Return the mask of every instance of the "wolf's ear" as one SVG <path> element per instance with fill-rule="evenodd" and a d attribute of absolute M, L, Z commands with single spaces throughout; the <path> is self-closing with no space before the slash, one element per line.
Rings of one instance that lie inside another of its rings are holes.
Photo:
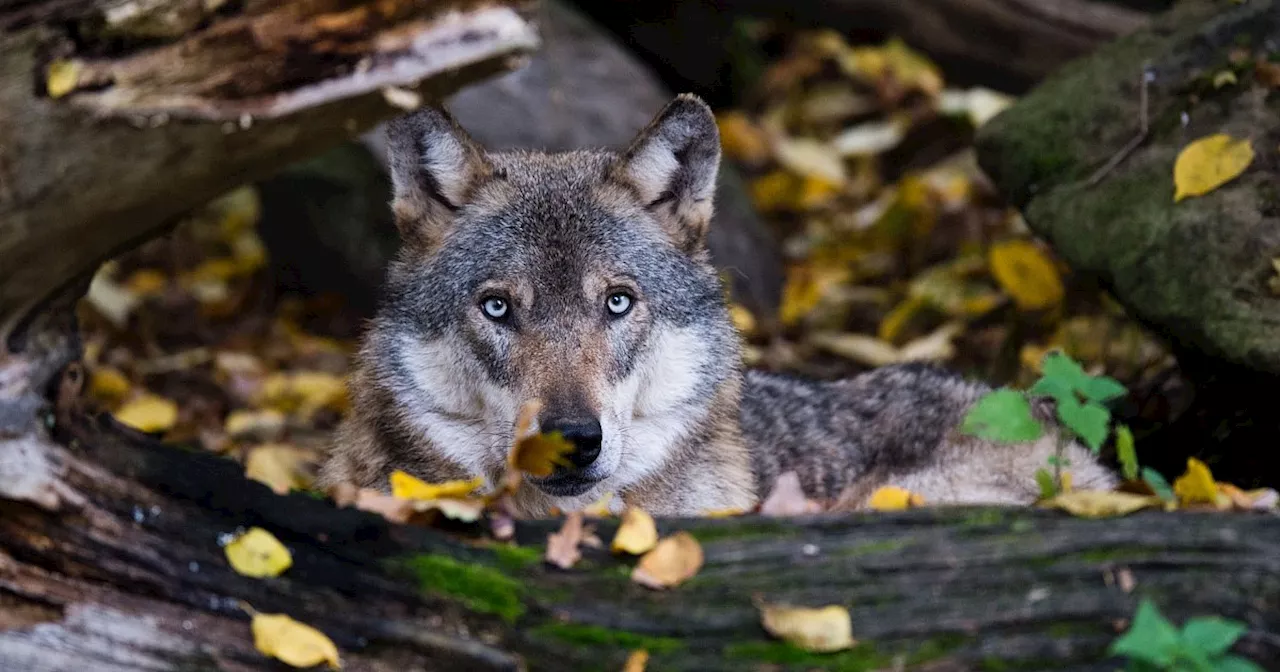
<path fill-rule="evenodd" d="M 404 242 L 429 249 L 439 243 L 452 225 L 457 211 L 469 199 L 475 188 L 494 172 L 481 147 L 470 138 L 447 112 L 441 108 L 425 107 L 415 112 L 390 122 L 386 126 L 388 159 L 393 187 L 392 206 L 396 223 Z"/>
<path fill-rule="evenodd" d="M 633 187 L 650 210 L 654 212 L 678 246 L 691 253 L 703 247 L 711 218 L 720 156 L 720 143 L 717 125 L 711 109 L 696 95 L 682 94 L 669 103 L 639 135 L 620 158 L 615 170 L 617 178 Z"/>

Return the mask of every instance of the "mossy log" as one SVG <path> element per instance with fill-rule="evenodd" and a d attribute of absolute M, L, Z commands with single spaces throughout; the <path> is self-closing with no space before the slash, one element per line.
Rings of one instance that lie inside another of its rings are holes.
<path fill-rule="evenodd" d="M 153 234 L 175 216 L 238 185 L 267 175 L 291 162 L 353 137 L 380 121 L 404 112 L 383 97 L 385 87 L 404 87 L 427 97 L 443 97 L 465 84 L 518 66 L 522 57 L 537 46 L 536 32 L 518 12 L 519 0 L 262 0 L 254 2 L 205 2 L 198 0 L 33 0 L 0 4 L 0 342 L 9 340 L 24 318 L 66 282 L 82 278 L 106 258 Z"/>
<path fill-rule="evenodd" d="M 1021 208 L 1031 229 L 1050 242 L 1076 273 L 1099 282 L 1133 315 L 1169 342 L 1194 387 L 1195 399 L 1184 414 L 1138 445 L 1154 446 L 1143 459 L 1178 463 L 1189 454 L 1213 457 L 1215 474 L 1247 484 L 1280 483 L 1274 446 L 1280 445 L 1280 420 L 1266 391 L 1280 385 L 1280 293 L 1274 260 L 1280 257 L 1280 95 L 1264 74 L 1280 59 L 1280 1 L 1260 0 L 1238 3 L 1188 0 L 1143 29 L 1067 67 L 982 128 L 978 137 L 979 162 L 1013 203 Z M 1242 175 L 1200 197 L 1175 199 L 1174 166 L 1179 153 L 1194 140 L 1219 133 L 1249 140 L 1256 156 Z"/>
<path fill-rule="evenodd" d="M 0 478 L 0 669 L 33 672 L 282 669 L 255 650 L 245 606 L 264 613 L 283 613 L 324 631 L 341 649 L 345 670 L 619 670 L 631 650 L 646 649 L 651 670 L 837 669 L 842 670 L 1112 670 L 1104 651 L 1144 595 L 1175 620 L 1211 613 L 1242 620 L 1251 628 L 1234 650 L 1268 665 L 1280 660 L 1280 519 L 1267 515 L 1146 513 L 1116 520 L 1087 520 L 1023 508 L 937 508 L 890 514 L 659 521 L 660 531 L 689 530 L 701 543 L 707 561 L 697 576 L 677 588 L 657 592 L 629 582 L 629 561 L 592 548 L 571 570 L 554 569 L 541 559 L 551 520 L 520 524 L 514 544 L 483 540 L 483 535 L 392 525 L 378 517 L 297 493 L 283 498 L 242 477 L 235 462 L 164 446 L 92 417 L 76 417 L 56 427 L 63 446 L 42 440 L 7 449 Z M 849 607 L 858 647 L 833 654 L 807 654 L 764 633 L 754 601 L 815 606 L 837 604 Z M 231 571 L 218 539 L 250 525 L 267 529 L 292 550 L 293 566 L 277 579 L 250 579 Z M 601 520 L 594 533 L 608 544 L 615 523 Z"/>

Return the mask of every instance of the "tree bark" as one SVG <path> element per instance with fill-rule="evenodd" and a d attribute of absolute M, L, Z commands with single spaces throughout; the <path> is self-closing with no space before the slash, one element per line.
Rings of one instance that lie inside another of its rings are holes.
<path fill-rule="evenodd" d="M 514 546 L 427 528 L 394 526 L 380 518 L 297 494 L 282 498 L 240 476 L 238 465 L 210 454 L 189 453 L 121 432 L 107 420 L 76 419 L 58 428 L 70 448 L 37 441 L 5 454 L 7 466 L 27 474 L 25 490 L 15 491 L 12 478 L 0 481 L 0 669 L 33 671 L 234 670 L 281 669 L 254 649 L 245 606 L 263 613 L 284 613 L 323 631 L 341 648 L 345 670 L 463 669 L 618 670 L 631 649 L 649 650 L 651 670 L 844 669 L 978 670 L 989 669 L 1112 670 L 1104 652 L 1142 596 L 1150 596 L 1175 623 L 1194 615 L 1218 614 L 1250 624 L 1236 651 L 1266 665 L 1280 659 L 1280 521 L 1275 516 L 1149 513 L 1099 522 L 1021 508 L 938 508 L 891 514 L 660 521 L 660 531 L 688 530 L 701 542 L 707 560 L 697 576 L 678 588 L 655 592 L 628 581 L 628 561 L 591 548 L 573 570 L 555 570 L 540 560 L 553 520 L 519 525 Z M 760 625 L 755 600 L 811 606 L 844 605 L 851 613 L 857 648 L 830 656 L 804 653 L 769 637 Z M 249 526 L 265 527 L 292 550 L 293 566 L 277 579 L 252 579 L 232 572 L 218 543 L 221 536 Z M 595 532 L 607 545 L 615 523 L 601 521 Z"/>
<path fill-rule="evenodd" d="M 191 0 L 38 0 L 0 5 L 0 209 L 0 342 L 9 341 L 24 318 L 68 280 L 82 277 L 106 257 L 153 234 L 172 217 L 232 187 L 266 175 L 292 161 L 356 135 L 381 120 L 402 112 L 379 93 L 386 87 L 416 88 L 421 95 L 440 98 L 466 83 L 517 66 L 521 57 L 537 45 L 533 30 L 513 8 L 517 0 L 433 0 L 429 2 L 342 0 L 265 0 L 249 3 L 216 3 Z"/>
<path fill-rule="evenodd" d="M 918 0 L 910 3 L 897 0 L 664 0 L 616 0 L 607 4 L 579 0 L 575 3 L 620 36 L 650 63 L 671 88 L 698 92 L 716 105 L 729 105 L 740 92 L 742 71 L 753 66 L 737 37 L 736 20 L 745 17 L 769 18 L 807 27 L 836 30 L 860 40 L 877 40 L 896 35 L 933 58 L 945 71 L 950 84 L 981 85 L 1016 93 L 1024 92 L 1060 66 L 1102 44 L 1145 25 L 1149 13 L 1169 7 L 1170 0 Z"/>

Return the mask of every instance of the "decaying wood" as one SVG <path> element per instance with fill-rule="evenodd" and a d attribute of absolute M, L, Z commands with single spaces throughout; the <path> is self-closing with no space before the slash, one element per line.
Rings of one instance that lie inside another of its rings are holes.
<path fill-rule="evenodd" d="M 1166 0 L 886 0 L 615 0 L 607 4 L 580 0 L 576 3 L 614 31 L 626 37 L 628 44 L 642 53 L 672 87 L 698 91 L 719 104 L 731 100 L 731 80 L 745 64 L 737 46 L 735 21 L 745 16 L 775 19 L 806 27 L 835 30 L 859 39 L 874 40 L 896 36 L 929 55 L 945 70 L 949 83 L 961 85 L 979 84 L 1013 92 L 1023 92 L 1068 61 L 1081 56 L 1104 43 L 1145 25 L 1149 13 L 1172 4 Z"/>
<path fill-rule="evenodd" d="M 188 2 L 184 0 L 41 0 L 0 5 L 0 200 L 0 342 L 9 340 L 23 318 L 70 279 L 81 277 L 108 256 L 151 235 L 175 215 L 234 186 L 262 177 L 298 158 L 348 139 L 403 110 L 383 97 L 387 87 L 401 87 L 424 97 L 443 97 L 468 82 L 515 67 L 537 43 L 533 29 L 517 11 L 518 0 L 387 0 L 264 0 L 242 3 Z"/>
<path fill-rule="evenodd" d="M 756 518 L 659 521 L 662 533 L 688 529 L 704 546 L 706 564 L 688 584 L 656 592 L 629 582 L 626 560 L 589 547 L 576 567 L 565 572 L 543 564 L 542 553 L 554 521 L 521 525 L 516 548 L 472 537 L 388 524 L 383 519 L 301 495 L 277 497 L 264 486 L 242 480 L 237 464 L 213 455 L 182 452 L 87 421 L 62 429 L 70 449 L 44 442 L 15 457 L 40 495 L 0 490 L 0 670 L 278 670 L 254 649 L 245 605 L 264 613 L 284 613 L 324 631 L 341 648 L 345 670 L 467 669 L 619 670 L 631 649 L 648 649 L 652 670 L 833 669 L 1009 669 L 1112 670 L 1103 651 L 1145 595 L 1177 622 L 1193 615 L 1216 614 L 1244 620 L 1251 628 L 1235 650 L 1258 661 L 1280 661 L 1280 519 L 1266 515 L 1144 513 L 1121 519 L 1092 521 L 1027 509 L 943 508 L 902 513 L 786 520 Z M 859 647 L 829 656 L 807 655 L 770 638 L 761 628 L 754 602 L 848 606 Z M 231 571 L 218 540 L 249 525 L 267 528 L 293 551 L 293 567 L 274 580 L 246 578 Z M 596 522 L 595 533 L 608 543 L 614 522 Z"/>

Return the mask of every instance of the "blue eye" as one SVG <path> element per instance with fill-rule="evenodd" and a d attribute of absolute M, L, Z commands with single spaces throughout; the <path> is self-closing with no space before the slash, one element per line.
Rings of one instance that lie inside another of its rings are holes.
<path fill-rule="evenodd" d="M 633 300 L 631 296 L 623 292 L 616 292 L 609 295 L 607 299 L 607 307 L 610 313 L 615 317 L 624 315 L 629 311 L 633 304 Z"/>
<path fill-rule="evenodd" d="M 498 320 L 502 319 L 509 313 L 509 307 L 507 301 L 499 297 L 488 297 L 482 301 L 481 307 L 486 316 L 491 319 Z"/>

